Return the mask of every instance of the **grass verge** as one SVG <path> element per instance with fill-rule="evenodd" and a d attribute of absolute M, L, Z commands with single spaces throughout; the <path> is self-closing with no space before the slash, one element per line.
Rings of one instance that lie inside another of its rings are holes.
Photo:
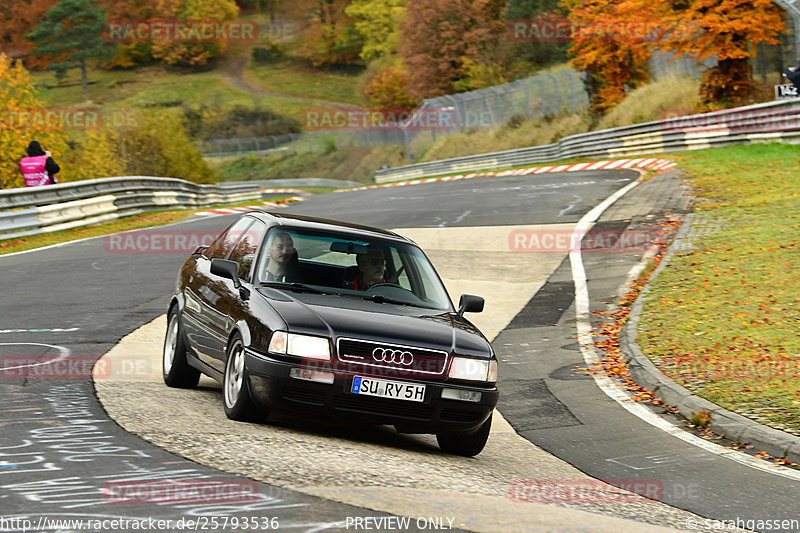
<path fill-rule="evenodd" d="M 664 373 L 702 397 L 721 406 L 778 429 L 800 434 L 800 340 L 797 326 L 800 321 L 800 279 L 793 271 L 800 257 L 800 199 L 798 195 L 797 146 L 781 144 L 753 144 L 670 155 L 687 171 L 698 200 L 691 238 L 692 250 L 675 256 L 653 284 L 645 304 L 639 334 L 641 349 Z"/>

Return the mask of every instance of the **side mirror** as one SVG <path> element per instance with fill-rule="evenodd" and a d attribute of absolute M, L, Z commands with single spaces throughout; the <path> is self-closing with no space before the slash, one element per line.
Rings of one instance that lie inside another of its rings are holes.
<path fill-rule="evenodd" d="M 466 312 L 483 312 L 485 302 L 483 298 L 475 295 L 464 294 L 460 296 L 458 314 L 462 315 Z"/>
<path fill-rule="evenodd" d="M 232 280 L 237 288 L 239 283 L 238 278 L 238 263 L 228 260 L 215 258 L 211 260 L 210 270 L 211 274 Z"/>
<path fill-rule="evenodd" d="M 235 288 L 239 291 L 240 295 L 243 300 L 249 299 L 250 293 L 248 289 L 241 284 L 238 275 L 239 265 L 237 262 L 229 260 L 215 258 L 211 260 L 210 270 L 211 274 L 228 279 L 232 280 Z"/>

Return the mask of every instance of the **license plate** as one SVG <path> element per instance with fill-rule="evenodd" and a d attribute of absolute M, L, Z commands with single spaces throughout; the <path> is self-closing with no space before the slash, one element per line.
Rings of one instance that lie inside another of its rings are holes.
<path fill-rule="evenodd" d="M 353 382 L 351 393 L 358 394 L 419 402 L 424 401 L 425 389 L 425 384 L 416 384 L 355 376 Z"/>

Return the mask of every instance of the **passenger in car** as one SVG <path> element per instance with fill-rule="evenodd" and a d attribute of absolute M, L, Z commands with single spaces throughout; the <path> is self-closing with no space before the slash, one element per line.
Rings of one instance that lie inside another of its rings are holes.
<path fill-rule="evenodd" d="M 297 251 L 294 247 L 292 238 L 288 233 L 280 231 L 273 234 L 270 242 L 269 251 L 269 260 L 266 269 L 266 281 L 278 281 L 282 282 L 293 281 L 292 277 L 297 273 L 294 272 L 297 261 Z"/>
<path fill-rule="evenodd" d="M 366 253 L 357 255 L 356 260 L 359 270 L 357 276 L 352 280 L 353 290 L 366 290 L 376 283 L 385 282 L 384 275 L 386 261 L 383 250 L 373 247 L 369 247 Z"/>

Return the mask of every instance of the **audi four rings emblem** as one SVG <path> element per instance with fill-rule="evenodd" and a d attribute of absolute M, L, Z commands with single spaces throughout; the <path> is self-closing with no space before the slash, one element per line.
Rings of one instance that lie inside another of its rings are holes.
<path fill-rule="evenodd" d="M 410 366 L 413 362 L 413 354 L 408 351 L 388 349 L 389 348 L 375 348 L 372 353 L 374 361 L 401 364 L 405 366 Z"/>

